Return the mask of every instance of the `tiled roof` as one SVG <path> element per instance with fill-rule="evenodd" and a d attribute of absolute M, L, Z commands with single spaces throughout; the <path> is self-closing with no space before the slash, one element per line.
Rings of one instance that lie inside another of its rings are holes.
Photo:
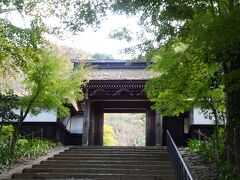
<path fill-rule="evenodd" d="M 94 69 L 91 73 L 90 81 L 91 80 L 147 80 L 157 75 L 156 73 L 142 69 Z"/>

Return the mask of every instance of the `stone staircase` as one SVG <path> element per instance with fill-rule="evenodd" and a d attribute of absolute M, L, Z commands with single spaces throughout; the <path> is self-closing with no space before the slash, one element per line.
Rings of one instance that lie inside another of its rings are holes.
<path fill-rule="evenodd" d="M 72 147 L 38 164 L 32 166 L 32 168 L 24 169 L 22 173 L 16 173 L 12 175 L 12 179 L 73 179 L 96 180 L 173 180 L 175 179 L 173 170 L 171 166 L 170 159 L 166 148 L 162 147 Z"/>

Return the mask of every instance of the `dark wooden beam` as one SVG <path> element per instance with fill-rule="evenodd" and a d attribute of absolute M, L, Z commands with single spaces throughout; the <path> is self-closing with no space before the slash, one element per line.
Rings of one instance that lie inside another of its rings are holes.
<path fill-rule="evenodd" d="M 88 145 L 89 132 L 89 128 L 90 114 L 90 109 L 91 105 L 89 104 L 91 103 L 86 97 L 84 104 L 84 111 L 83 126 L 83 131 L 82 140 L 82 144 L 86 146 L 87 145 Z"/>
<path fill-rule="evenodd" d="M 162 144 L 162 135 L 163 131 L 162 122 L 162 117 L 159 112 L 156 112 L 155 120 L 156 122 L 156 144 L 157 146 L 161 146 Z"/>
<path fill-rule="evenodd" d="M 95 114 L 95 130 L 94 141 L 94 145 L 103 145 L 103 137 L 104 133 L 103 135 L 104 127 L 104 113 L 101 103 L 95 103 L 95 109 L 96 107 Z"/>
<path fill-rule="evenodd" d="M 156 134 L 155 119 L 155 112 L 149 108 L 149 109 L 146 110 L 146 146 L 155 146 L 156 144 Z"/>
<path fill-rule="evenodd" d="M 146 82 L 146 80 L 90 80 L 88 84 L 87 85 L 87 86 L 98 85 L 119 85 L 124 84 L 122 85 L 131 84 L 145 84 Z"/>
<path fill-rule="evenodd" d="M 96 108 L 93 102 L 91 102 L 90 114 L 89 125 L 89 134 L 88 138 L 89 137 L 88 141 L 88 145 L 94 145 L 94 141 L 95 127 L 96 126 L 95 121 L 97 117 L 96 116 Z"/>
<path fill-rule="evenodd" d="M 144 113 L 146 112 L 146 108 L 121 108 L 123 109 L 115 108 L 105 108 L 104 111 L 104 113 Z"/>
<path fill-rule="evenodd" d="M 104 107 L 104 109 L 112 108 L 125 109 L 135 108 L 136 109 L 145 108 L 149 108 L 154 104 L 148 101 L 136 101 L 138 102 L 134 101 L 105 101 L 103 102 L 102 103 L 102 107 Z"/>

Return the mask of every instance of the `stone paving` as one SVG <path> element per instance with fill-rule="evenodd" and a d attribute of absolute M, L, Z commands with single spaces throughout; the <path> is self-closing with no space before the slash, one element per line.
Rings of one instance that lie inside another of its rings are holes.
<path fill-rule="evenodd" d="M 217 169 L 213 163 L 210 163 L 205 160 L 200 156 L 197 153 L 191 152 L 187 149 L 185 148 L 179 148 L 179 150 L 187 165 L 194 179 L 195 180 L 217 180 L 218 178 L 218 173 Z"/>

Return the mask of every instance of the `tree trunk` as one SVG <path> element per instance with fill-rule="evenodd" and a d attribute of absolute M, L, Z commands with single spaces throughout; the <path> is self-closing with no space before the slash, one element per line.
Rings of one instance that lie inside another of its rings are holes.
<path fill-rule="evenodd" d="M 14 129 L 12 137 L 11 144 L 10 145 L 11 149 L 15 149 L 17 141 L 17 138 L 18 130 L 15 126 Z"/>
<path fill-rule="evenodd" d="M 238 127 L 240 127 L 240 88 L 238 82 L 240 82 L 240 76 L 236 72 L 240 71 L 240 61 L 238 58 L 238 60 L 227 62 L 229 63 L 224 66 L 224 71 L 226 79 L 225 85 L 226 105 L 226 114 L 227 118 L 226 129 L 226 135 L 225 144 L 226 142 L 225 148 L 226 146 L 225 156 L 229 162 L 235 166 L 239 163 L 235 163 L 238 161 L 237 155 L 240 155 L 240 143 L 235 143 L 240 141 L 239 140 L 239 135 L 238 137 L 234 136 L 234 129 Z"/>
<path fill-rule="evenodd" d="M 220 159 L 220 150 L 219 135 L 219 121 L 216 109 L 212 108 L 213 114 L 214 114 L 215 122 L 215 129 L 214 136 L 215 136 L 213 140 L 215 145 L 215 155 L 217 160 L 219 161 Z"/>
<path fill-rule="evenodd" d="M 237 166 L 237 170 L 240 175 L 240 153 L 239 155 L 240 149 L 240 126 L 239 126 L 235 128 L 234 131 L 234 141 L 235 151 L 237 154 L 235 156 L 235 162 Z"/>
<path fill-rule="evenodd" d="M 214 103 L 211 96 L 211 98 L 206 97 L 205 99 L 204 97 L 205 101 L 209 104 L 208 105 L 212 111 L 212 113 L 214 117 L 215 123 L 215 127 L 213 137 L 212 141 L 213 140 L 214 151 L 215 157 L 217 160 L 218 162 L 220 159 L 220 149 L 219 132 L 219 119 L 217 109 L 215 107 Z"/>
<path fill-rule="evenodd" d="M 10 146 L 12 149 L 15 149 L 17 141 L 17 138 L 18 132 L 23 122 L 27 115 L 25 112 L 26 115 L 22 116 L 23 114 L 23 113 L 22 111 L 20 114 L 20 117 L 18 121 L 14 127 L 14 129 L 12 139 Z"/>

